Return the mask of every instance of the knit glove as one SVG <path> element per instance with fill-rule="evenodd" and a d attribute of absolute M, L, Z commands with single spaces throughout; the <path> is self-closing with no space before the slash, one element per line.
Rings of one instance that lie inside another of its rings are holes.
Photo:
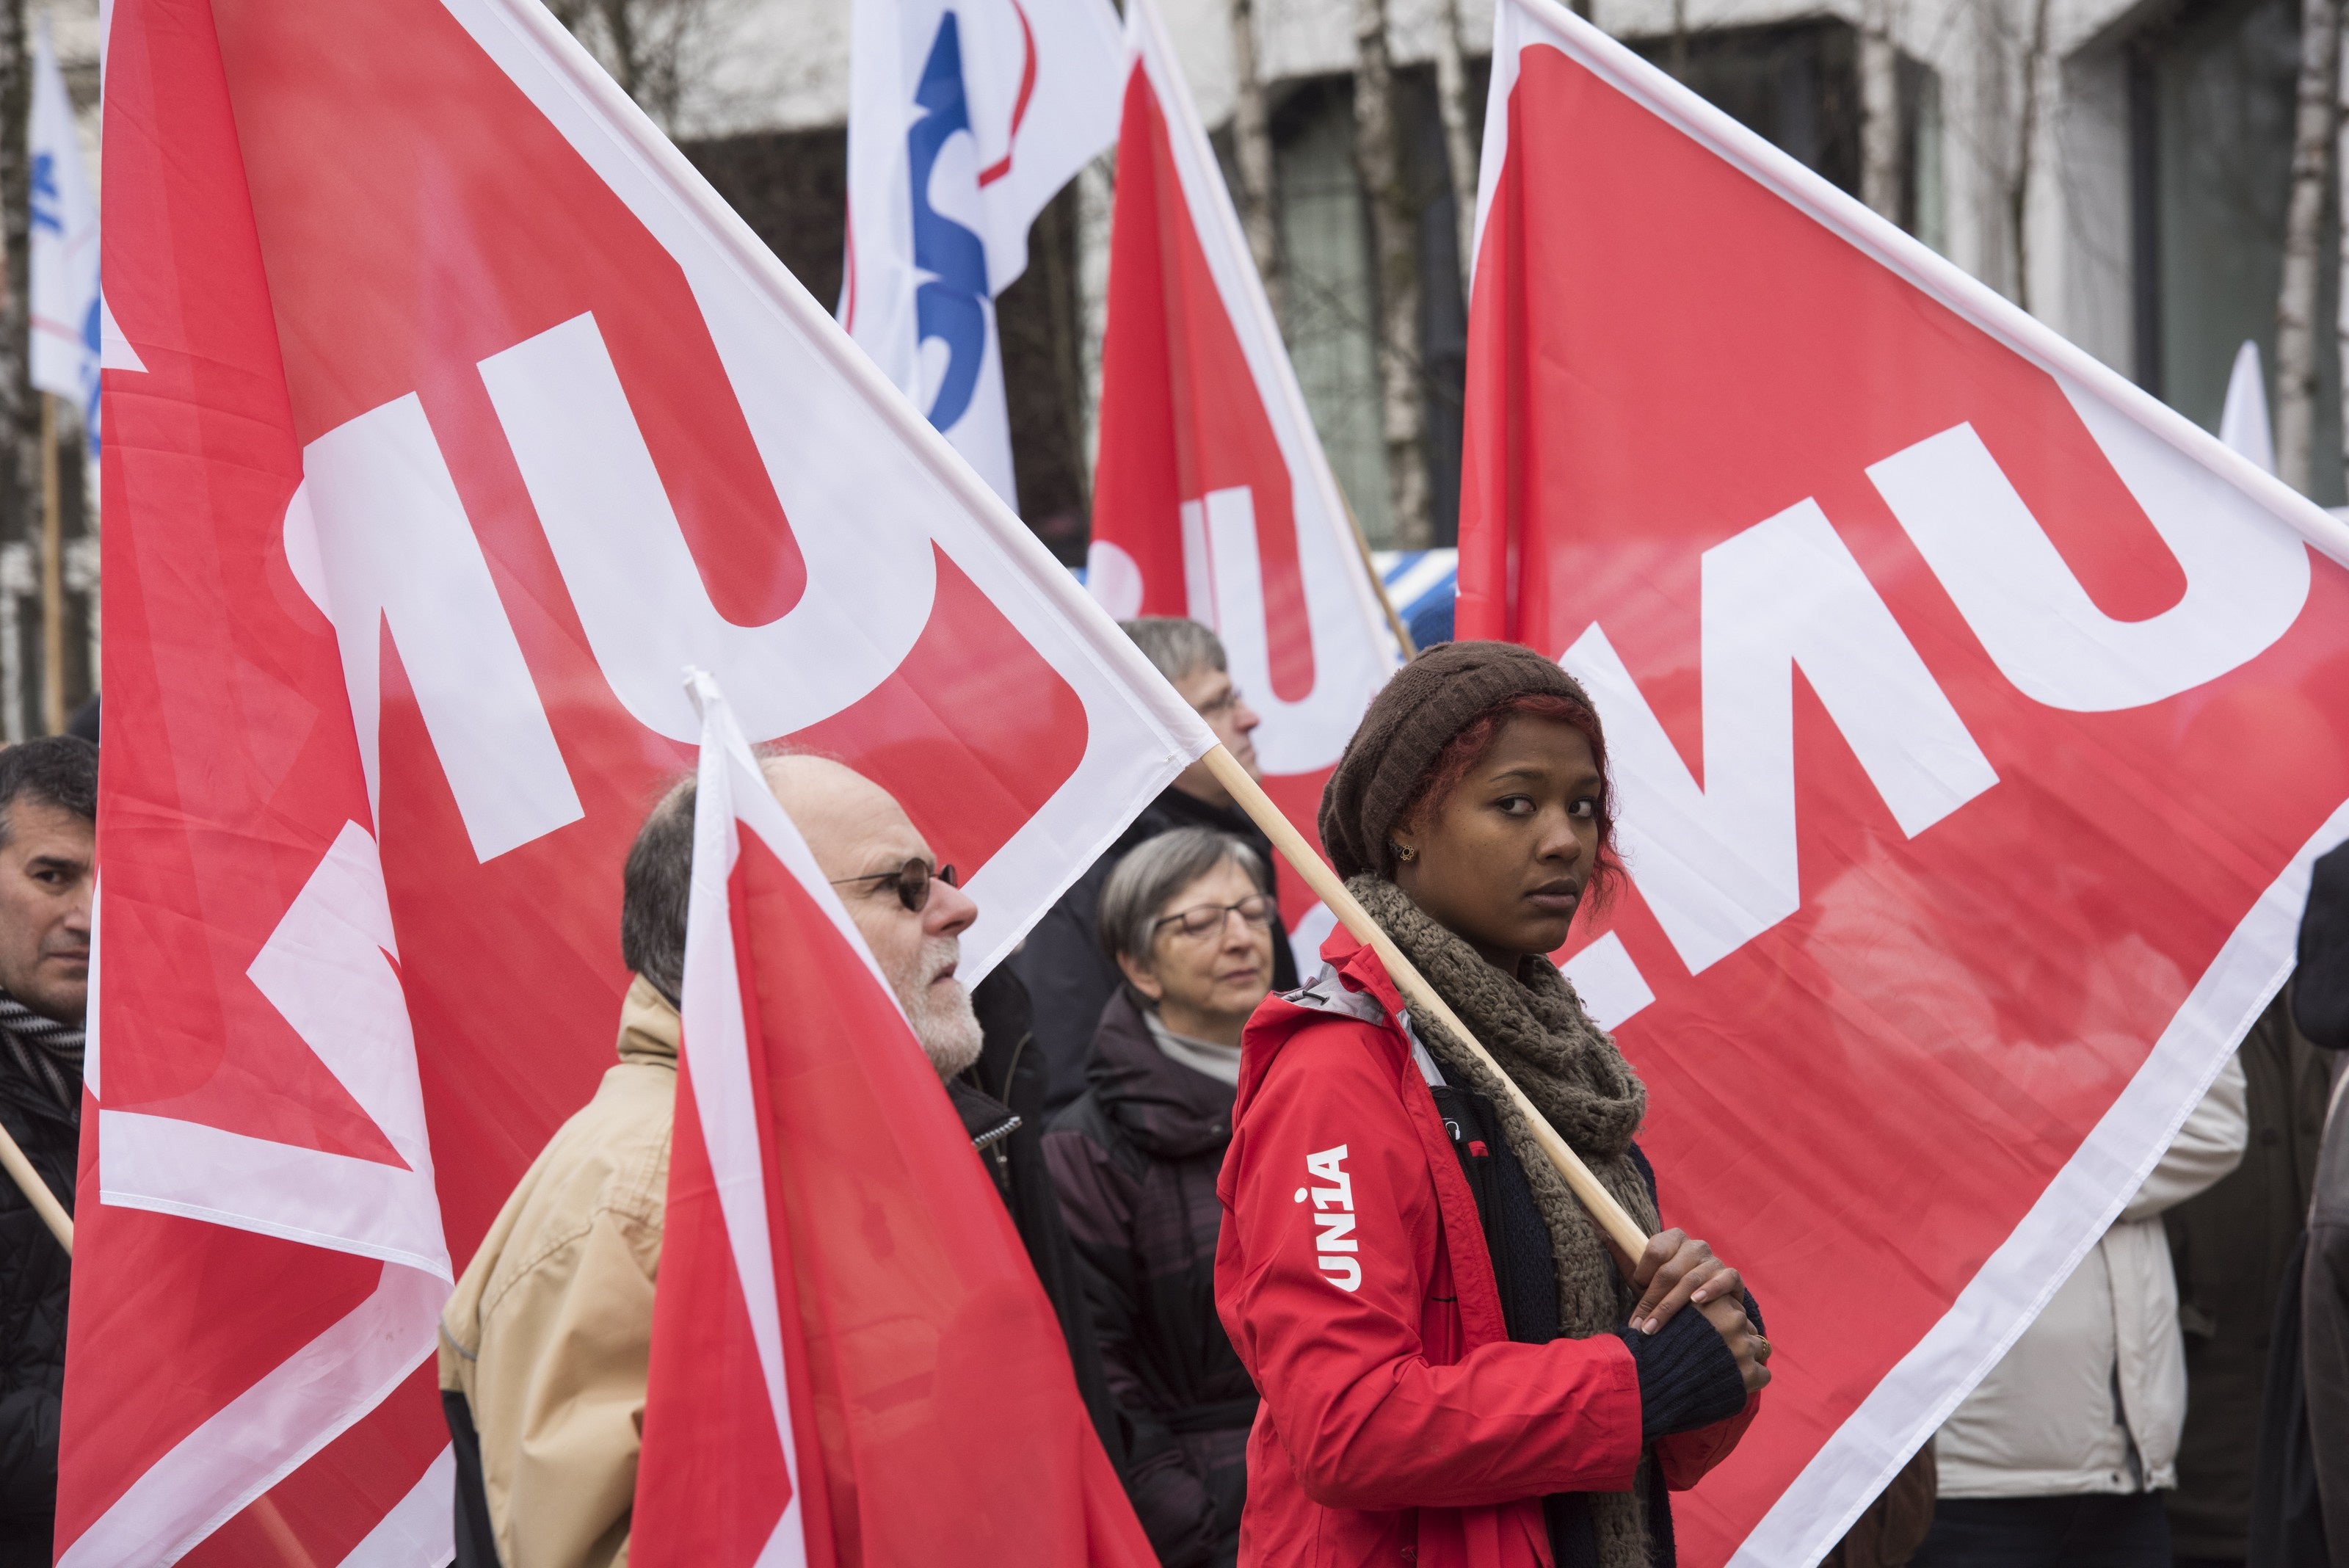
<path fill-rule="evenodd" d="M 1640 1395 L 1643 1444 L 1730 1419 L 1744 1407 L 1747 1397 L 1736 1358 L 1702 1313 L 1691 1305 L 1678 1312 L 1656 1333 L 1649 1334 L 1625 1327 L 1615 1331 L 1630 1347 L 1637 1367 Z"/>

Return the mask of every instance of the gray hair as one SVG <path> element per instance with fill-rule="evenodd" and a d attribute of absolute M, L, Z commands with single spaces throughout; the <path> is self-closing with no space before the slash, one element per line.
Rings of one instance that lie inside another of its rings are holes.
<path fill-rule="evenodd" d="M 654 806 L 637 834 L 625 863 L 621 915 L 621 943 L 624 961 L 674 1004 L 680 1001 L 689 902 L 697 789 L 695 775 L 689 774 L 668 789 Z"/>
<path fill-rule="evenodd" d="M 688 919 L 697 794 L 697 774 L 689 772 L 668 787 L 653 806 L 632 846 L 624 868 L 621 938 L 624 961 L 674 1004 L 679 1003 Z M 786 759 L 808 755 L 833 762 L 826 754 L 774 742 L 755 750 L 763 774 L 771 787 L 776 784 L 778 765 Z"/>
<path fill-rule="evenodd" d="M 1100 906 L 1099 931 L 1104 949 L 1113 960 L 1123 955 L 1142 963 L 1149 961 L 1160 910 L 1168 899 L 1226 862 L 1237 865 L 1261 891 L 1268 891 L 1265 862 L 1255 848 L 1240 838 L 1206 827 L 1193 826 L 1175 829 L 1143 842 L 1120 859 L 1107 882 Z"/>
<path fill-rule="evenodd" d="M 1169 682 L 1177 682 L 1202 670 L 1226 670 L 1226 654 L 1216 632 L 1195 620 L 1173 617 L 1148 617 L 1119 623 L 1128 637 Z"/>

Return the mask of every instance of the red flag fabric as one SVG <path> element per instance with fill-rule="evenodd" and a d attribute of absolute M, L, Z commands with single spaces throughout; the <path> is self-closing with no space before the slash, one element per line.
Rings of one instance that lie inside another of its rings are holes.
<path fill-rule="evenodd" d="M 1766 1428 L 1677 1510 L 1683 1563 L 1811 1563 L 1998 1358 L 2131 1195 L 2288 969 L 2310 858 L 2349 831 L 2349 530 L 1548 0 L 1505 0 L 1499 12 L 1472 315 L 1459 628 L 1556 655 L 1589 687 L 1606 727 L 1632 893 L 1568 962 L 1651 1089 L 1648 1132 L 1668 1213 L 1745 1271 L 1778 1347 Z"/>
<path fill-rule="evenodd" d="M 912 1031 L 845 910 L 767 785 L 714 683 L 703 680 L 706 730 L 698 773 L 678 1105 L 631 1558 L 649 1568 L 721 1568 L 755 1563 L 955 1563 L 1152 1564 L 1155 1560 L 1077 1391 L 1061 1330 L 1011 1220 Z"/>
<path fill-rule="evenodd" d="M 1253 738 L 1268 792 L 1311 837 L 1323 787 L 1369 701 L 1400 657 L 1338 487 L 1320 446 L 1228 192 L 1156 6 L 1146 0 L 1125 10 L 1135 63 L 1126 87 L 1112 217 L 1089 592 L 1114 617 L 1185 616 L 1217 629 L 1236 687 L 1263 720 Z M 1284 883 L 1285 914 L 1306 973 L 1319 967 L 1318 946 L 1335 922 L 1295 877 Z"/>
<path fill-rule="evenodd" d="M 644 812 L 700 732 L 679 675 L 691 663 L 729 681 L 746 732 L 837 754 L 892 790 L 983 906 L 966 971 L 978 975 L 1210 738 L 1205 728 L 535 0 L 388 0 L 313 8 L 235 0 L 115 0 L 105 80 L 108 716 L 98 837 L 104 871 L 58 1511 L 66 1563 L 441 1563 L 450 1540 L 447 1441 L 429 1363 L 446 1289 L 529 1160 L 607 1066 L 626 972 L 616 944 L 620 863 Z"/>

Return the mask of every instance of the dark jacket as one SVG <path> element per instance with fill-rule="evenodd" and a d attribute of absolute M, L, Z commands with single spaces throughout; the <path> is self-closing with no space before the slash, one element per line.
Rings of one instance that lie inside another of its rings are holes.
<path fill-rule="evenodd" d="M 1023 981 L 1031 1000 L 1036 1046 L 1046 1064 L 1045 1111 L 1056 1114 L 1086 1088 L 1085 1062 L 1105 1007 L 1123 984 L 1121 971 L 1102 948 L 1098 931 L 1099 906 L 1107 881 L 1118 860 L 1138 845 L 1182 826 L 1204 826 L 1227 833 L 1250 845 L 1264 860 L 1277 900 L 1278 877 L 1276 857 L 1268 841 L 1237 808 L 1216 807 L 1170 786 L 1159 795 L 1040 919 L 1009 962 Z M 1276 915 L 1273 934 L 1273 990 L 1283 991 L 1298 985 L 1296 967 L 1285 928 Z"/>
<path fill-rule="evenodd" d="M 2329 1111 L 2319 1147 L 2304 1232 L 2287 1260 L 2272 1330 L 2259 1439 L 2248 1560 L 2254 1568 L 2310 1568 L 2349 1561 L 2349 1124 Z M 2295 969 L 2285 994 L 2291 1023 L 2310 1044 L 2333 1056 L 2349 1050 L 2349 845 L 2316 858 L 2298 940 Z"/>
<path fill-rule="evenodd" d="M 1129 1468 L 1128 1439 L 1117 1402 L 1110 1392 L 1083 1284 L 1041 1147 L 1044 1120 L 1042 1064 L 1032 1045 L 1028 997 L 1016 973 L 1000 965 L 972 992 L 986 1042 L 978 1064 L 947 1085 L 949 1096 L 1006 1203 L 1068 1343 L 1076 1384 L 1111 1462 L 1123 1474 Z"/>
<path fill-rule="evenodd" d="M 1125 1411 L 1133 1443 L 1128 1492 L 1164 1568 L 1234 1563 L 1245 1489 L 1247 1440 L 1258 1400 L 1215 1311 L 1214 1261 L 1221 1214 L 1215 1186 L 1229 1136 L 1235 1088 L 1167 1057 L 1157 1046 L 1129 992 L 1121 986 L 1102 1018 L 1087 1069 L 1090 1088 L 1054 1120 L 1043 1144 L 1085 1282 L 1110 1387 Z"/>
<path fill-rule="evenodd" d="M 2302 1297 L 2302 1338 L 2308 1448 L 2313 1462 L 2315 1491 L 2332 1563 L 2349 1563 L 2349 1125 L 2336 1111 L 2323 1142 L 2309 1214 Z"/>
<path fill-rule="evenodd" d="M 12 1180 L 0 1178 L 0 1568 L 48 1568 L 52 1550 L 70 1258 Z M 78 1115 L 67 1115 L 41 1088 L 20 1080 L 13 1068 L 0 1068 L 0 1122 L 23 1149 L 32 1166 L 69 1213 L 74 1206 L 78 1142 Z"/>
<path fill-rule="evenodd" d="M 2187 1413 L 2177 1459 L 2178 1485 L 2167 1500 L 2174 1548 L 2180 1556 L 2236 1560 L 2246 1554 L 2251 1509 L 2254 1462 L 2276 1304 L 2289 1258 L 2307 1212 L 2329 1086 L 2326 1058 L 2298 1033 L 2281 995 L 2253 1025 L 2238 1053 L 2247 1080 L 2248 1147 L 2237 1170 L 2163 1216 L 2177 1280 L 2188 1376 Z"/>

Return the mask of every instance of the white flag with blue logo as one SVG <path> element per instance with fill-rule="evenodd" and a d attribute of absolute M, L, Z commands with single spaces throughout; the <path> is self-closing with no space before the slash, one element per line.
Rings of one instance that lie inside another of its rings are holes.
<path fill-rule="evenodd" d="M 856 0 L 852 47 L 848 244 L 839 317 L 853 337 L 1006 501 L 1017 505 L 995 299 L 1027 266 L 1029 228 L 1044 205 L 1116 136 L 1128 57 L 1116 16 L 1105 0 Z"/>
<path fill-rule="evenodd" d="M 94 444 L 97 431 L 99 341 L 99 275 L 98 209 L 83 159 L 74 114 L 44 19 L 36 34 L 29 134 L 32 171 L 30 215 L 30 376 L 36 389 L 65 399 L 80 410 Z"/>

